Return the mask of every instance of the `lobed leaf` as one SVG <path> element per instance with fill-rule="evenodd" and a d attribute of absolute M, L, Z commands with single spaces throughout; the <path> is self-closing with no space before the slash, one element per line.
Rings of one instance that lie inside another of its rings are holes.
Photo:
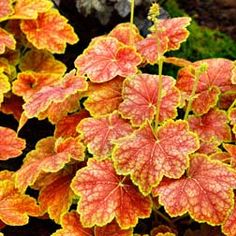
<path fill-rule="evenodd" d="M 125 80 L 121 77 L 117 76 L 117 77 L 110 81 L 103 83 L 99 84 L 91 83 L 89 85 L 88 92 L 87 90 L 86 94 L 88 97 L 84 103 L 85 108 L 88 110 L 93 117 L 100 117 L 104 115 L 106 115 L 113 112 L 113 111 L 118 109 L 118 107 L 122 100 L 121 89 L 122 91 L 123 80 Z"/>
<path fill-rule="evenodd" d="M 0 126 L 0 138 L 1 136 L 0 143 L 0 159 L 1 161 L 16 157 L 22 154 L 22 150 L 25 148 L 26 144 L 25 140 L 17 137 L 17 135 L 15 131 L 9 128 L 3 127 Z"/>
<path fill-rule="evenodd" d="M 225 111 L 217 109 L 211 109 L 208 113 L 203 115 L 199 117 L 193 116 L 195 115 L 189 116 L 188 120 L 191 130 L 196 132 L 203 141 L 211 141 L 211 139 L 215 139 L 221 142 L 224 141 L 231 141 L 231 130 L 228 124 L 227 117 Z"/>
<path fill-rule="evenodd" d="M 124 77 L 137 73 L 137 67 L 141 62 L 142 60 L 139 54 L 131 46 L 127 46 L 120 42 L 115 38 L 106 36 L 108 37 L 102 37 L 91 43 L 89 47 L 84 51 L 82 55 L 78 56 L 75 61 L 75 65 L 79 70 L 80 74 L 86 74 L 92 82 L 99 83 L 105 82 L 110 80 L 114 78 L 118 75 Z"/>
<path fill-rule="evenodd" d="M 117 174 L 110 159 L 99 161 L 95 159 L 88 159 L 88 166 L 79 170 L 72 181 L 72 188 L 75 193 L 80 196 L 77 210 L 80 215 L 81 224 L 85 227 L 91 227 L 96 225 L 101 227 L 104 226 L 110 222 L 115 218 L 122 229 L 128 229 L 136 225 L 138 221 L 138 218 L 144 218 L 149 217 L 151 210 L 151 204 L 150 197 L 144 197 L 127 177 L 119 176 Z"/>
<path fill-rule="evenodd" d="M 23 107 L 25 111 L 26 116 L 29 118 L 36 117 L 42 112 L 46 110 L 52 102 L 62 102 L 71 95 L 75 94 L 79 91 L 83 91 L 87 89 L 87 83 L 83 77 L 79 75 L 77 75 L 75 70 L 70 71 L 72 72 L 67 73 L 61 81 L 53 86 L 45 86 L 40 90 L 32 95 L 29 100 L 27 100 Z"/>
<path fill-rule="evenodd" d="M 46 51 L 33 50 L 29 50 L 24 56 L 21 60 L 19 66 L 20 70 L 23 71 L 30 70 L 35 72 L 44 73 L 48 73 L 62 75 L 66 72 L 66 66 L 61 62 L 55 59 L 53 55 L 50 53 Z"/>
<path fill-rule="evenodd" d="M 225 149 L 230 156 L 231 160 L 231 163 L 230 163 L 233 168 L 236 169 L 236 145 L 230 144 L 223 144 L 224 149 Z"/>
<path fill-rule="evenodd" d="M 119 107 L 119 110 L 122 116 L 131 120 L 132 125 L 137 126 L 141 126 L 147 119 L 150 123 L 154 118 L 156 110 L 157 96 L 159 76 L 155 75 L 144 74 L 140 74 L 126 79 L 124 82 L 122 94 L 123 100 Z M 180 95 L 178 90 L 175 86 L 175 81 L 172 77 L 166 76 L 161 77 L 163 81 L 162 88 L 162 98 L 160 110 L 160 122 L 177 116 L 177 107 L 180 101 Z"/>
<path fill-rule="evenodd" d="M 33 0 L 17 0 L 14 6 L 14 14 L 9 17 L 11 19 L 24 19 L 22 20 L 29 19 L 37 19 L 39 13 L 47 12 L 47 11 L 53 7 L 53 3 L 49 0 L 39 0 L 41 1 Z"/>
<path fill-rule="evenodd" d="M 233 125 L 233 129 L 231 130 L 235 133 L 233 134 L 236 134 L 236 107 L 232 108 L 228 111 L 228 116 L 230 120 L 231 125 Z"/>
<path fill-rule="evenodd" d="M 188 212 L 195 221 L 202 222 L 206 222 L 212 225 L 218 225 L 223 223 L 233 206 L 233 189 L 236 185 L 236 172 L 227 165 L 222 163 L 222 162 L 210 160 L 205 154 L 194 154 L 190 161 L 190 165 L 186 177 L 184 176 L 177 180 L 171 179 L 164 179 L 158 187 L 153 190 L 153 195 L 156 196 L 158 195 L 160 204 L 164 206 L 165 209 L 171 217 L 179 216 Z"/>
<path fill-rule="evenodd" d="M 51 235 L 52 236 L 91 236 L 95 235 L 93 233 L 93 229 L 88 228 L 84 228 L 80 221 L 80 218 L 78 213 L 74 211 L 72 211 L 70 212 L 65 214 L 62 219 L 62 229 L 57 230 L 56 232 Z"/>
<path fill-rule="evenodd" d="M 0 220 L 4 222 L 5 224 L 14 226 L 18 226 L 27 224 L 29 220 L 29 216 L 38 216 L 42 213 L 39 207 L 36 203 L 35 199 L 27 195 L 22 194 L 18 192 L 14 185 L 14 182 L 10 180 L 1 180 L 0 183 Z"/>
<path fill-rule="evenodd" d="M 0 28 L 0 54 L 3 54 L 5 51 L 6 47 L 10 49 L 15 50 L 16 44 L 16 42 L 12 34 L 9 33 L 2 28 Z"/>
<path fill-rule="evenodd" d="M 10 89 L 10 84 L 7 76 L 3 73 L 2 68 L 0 68 L 0 108 L 1 106 L 2 101 L 3 103 L 4 93 L 7 93 Z"/>
<path fill-rule="evenodd" d="M 188 167 L 189 163 L 188 155 L 199 149 L 199 142 L 195 134 L 190 132 L 186 122 L 180 120 L 175 122 L 170 120 L 160 127 L 156 133 L 151 129 L 150 125 L 146 124 L 129 136 L 121 139 L 117 140 L 113 156 L 114 163 L 117 173 L 125 175 L 130 174 L 133 182 L 138 185 L 140 190 L 144 195 L 148 195 L 152 190 L 152 188 L 158 185 L 164 176 L 171 178 L 180 178 Z"/>
<path fill-rule="evenodd" d="M 51 173 L 47 177 L 48 185 L 47 183 L 40 189 L 38 201 L 42 210 L 47 212 L 49 215 L 50 219 L 53 219 L 56 223 L 60 223 L 63 214 L 67 213 L 72 203 L 73 198 L 74 194 L 70 187 L 71 182 L 73 175 L 70 174 L 72 173 L 66 173 L 66 171 L 61 171 L 57 173 L 52 176 L 52 181 L 49 180 Z"/>
<path fill-rule="evenodd" d="M 228 91 L 235 90 L 236 88 L 231 82 L 231 79 L 233 75 L 233 69 L 234 65 L 232 61 L 225 59 L 218 58 L 216 59 L 208 59 L 202 60 L 195 62 L 190 66 L 183 68 L 179 71 L 177 80 L 176 85 L 182 92 L 190 96 L 193 88 L 194 81 L 195 76 L 193 75 L 192 71 L 197 68 L 202 64 L 207 64 L 207 70 L 199 76 L 200 77 L 196 92 L 196 98 L 193 100 L 192 107 L 193 112 L 200 115 L 207 113 L 211 108 L 215 107 L 216 104 L 219 98 L 220 93 L 224 93 Z"/>
<path fill-rule="evenodd" d="M 81 121 L 77 127 L 77 131 L 81 134 L 82 141 L 87 145 L 89 152 L 98 157 L 105 157 L 110 155 L 113 145 L 113 141 L 119 138 L 126 136 L 132 132 L 132 128 L 129 123 L 124 120 L 115 112 L 105 117 L 97 118 L 86 118 Z"/>
<path fill-rule="evenodd" d="M 71 158 L 81 161 L 84 159 L 84 146 L 80 143 L 79 139 L 74 138 L 70 138 L 64 139 L 62 138 L 57 140 L 53 137 L 48 137 L 37 142 L 36 149 L 28 153 L 24 159 L 24 162 L 20 169 L 16 173 L 16 185 L 20 191 L 24 192 L 28 186 L 32 186 L 39 176 L 41 172 L 56 172 L 63 168 L 65 164 L 69 162 Z"/>
<path fill-rule="evenodd" d="M 45 49 L 53 53 L 64 53 L 66 45 L 66 43 L 73 44 L 78 43 L 78 38 L 73 29 L 68 23 L 67 25 L 67 19 L 60 15 L 59 11 L 52 9 L 46 12 L 38 14 L 38 18 L 34 20 L 26 20 L 22 21 L 20 26 L 22 31 L 25 33 L 27 40 L 33 44 L 37 49 Z"/>

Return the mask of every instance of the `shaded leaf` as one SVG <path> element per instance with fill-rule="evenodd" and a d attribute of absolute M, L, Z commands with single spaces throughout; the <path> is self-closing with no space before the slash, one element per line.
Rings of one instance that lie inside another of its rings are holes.
<path fill-rule="evenodd" d="M 29 50 L 24 56 L 21 60 L 19 66 L 20 70 L 22 71 L 31 70 L 35 72 L 48 73 L 55 73 L 61 75 L 63 75 L 66 71 L 66 66 L 61 62 L 55 59 L 53 55 L 50 53 L 46 51 L 33 50 Z"/>
<path fill-rule="evenodd" d="M 233 125 L 233 127 L 232 131 L 236 134 L 236 107 L 232 108 L 228 111 L 228 116 L 230 120 L 231 125 Z"/>
<path fill-rule="evenodd" d="M 231 158 L 231 166 L 236 169 L 236 145 L 230 144 L 223 144 L 224 149 L 225 149 L 230 156 Z"/>
<path fill-rule="evenodd" d="M 80 218 L 78 213 L 74 211 L 71 211 L 63 216 L 62 221 L 62 229 L 57 230 L 56 232 L 51 235 L 52 236 L 91 236 L 95 235 L 93 233 L 93 229 L 83 227 L 80 221 Z"/>
<path fill-rule="evenodd" d="M 176 85 L 181 91 L 187 95 L 187 98 L 191 94 L 193 87 L 195 77 L 192 71 L 197 68 L 202 64 L 207 64 L 207 70 L 199 76 L 200 77 L 196 92 L 196 98 L 193 100 L 192 107 L 193 112 L 200 115 L 208 112 L 211 108 L 215 106 L 219 98 L 219 94 L 228 91 L 232 90 L 236 90 L 236 86 L 231 84 L 231 78 L 233 75 L 232 71 L 234 66 L 232 61 L 225 59 L 218 58 L 216 59 L 207 59 L 195 62 L 190 66 L 183 68 L 178 72 L 178 76 Z"/>
<path fill-rule="evenodd" d="M 0 183 L 0 220 L 4 222 L 5 224 L 14 226 L 27 224 L 29 219 L 29 216 L 38 216 L 42 213 L 40 209 L 37 205 L 35 199 L 27 195 L 22 194 L 18 192 L 14 185 L 14 182 L 9 180 L 1 180 Z"/>
<path fill-rule="evenodd" d="M 229 166 L 224 164 L 221 162 L 208 159 L 206 155 L 200 154 L 196 154 L 191 158 L 189 169 L 187 173 L 187 177 L 183 177 L 177 180 L 171 179 L 164 179 L 158 187 L 153 192 L 154 196 L 159 195 L 159 201 L 162 206 L 163 204 L 165 209 L 171 217 L 179 216 L 188 212 L 195 221 L 202 222 L 206 222 L 212 225 L 218 225 L 223 223 L 233 205 L 233 190 L 236 186 L 236 173 Z"/>
<path fill-rule="evenodd" d="M 221 142 L 215 139 L 212 139 L 208 141 L 201 141 L 200 143 L 200 147 L 197 151 L 198 153 L 207 154 L 212 154 L 217 152 L 220 151 L 220 150 L 218 146 L 219 146 Z"/>
<path fill-rule="evenodd" d="M 115 112 L 111 114 L 101 118 L 86 118 L 81 121 L 78 126 L 77 130 L 81 135 L 83 142 L 87 145 L 89 152 L 98 157 L 105 157 L 110 155 L 113 145 L 113 141 L 117 139 L 125 136 L 132 132 L 132 129 L 129 123 L 124 120 Z"/>
<path fill-rule="evenodd" d="M 86 94 L 88 97 L 84 103 L 85 108 L 88 110 L 93 117 L 99 117 L 113 112 L 113 111 L 118 109 L 118 107 L 122 100 L 121 91 L 122 90 L 123 78 L 118 76 L 112 80 L 104 83 L 99 84 L 91 83 L 89 85 L 88 92 L 87 90 Z"/>
<path fill-rule="evenodd" d="M 138 185 L 140 190 L 143 194 L 147 195 L 151 192 L 152 188 L 158 185 L 164 176 L 172 178 L 180 178 L 189 164 L 189 160 L 188 155 L 199 149 L 199 143 L 195 133 L 190 132 L 186 122 L 180 120 L 178 121 L 169 121 L 160 127 L 156 133 L 154 133 L 149 125 L 145 125 L 131 135 L 116 141 L 116 146 L 113 155 L 114 164 L 117 172 L 125 175 L 130 174 L 133 182 Z"/>
<path fill-rule="evenodd" d="M 86 74 L 92 82 L 100 83 L 108 81 L 114 78 L 118 75 L 124 77 L 137 73 L 137 67 L 142 61 L 140 56 L 132 47 L 124 45 L 116 39 L 111 37 L 102 37 L 91 43 L 89 47 L 85 50 L 83 54 L 77 57 L 75 61 L 75 65 L 79 70 L 80 74 Z"/>
<path fill-rule="evenodd" d="M 17 137 L 17 135 L 15 131 L 9 128 L 3 127 L 0 126 L 0 138 L 1 136 L 0 143 L 0 160 L 5 160 L 16 157 L 20 155 L 21 155 L 23 149 L 25 148 L 26 144 L 25 140 Z"/>
<path fill-rule="evenodd" d="M 67 139 L 56 139 L 52 137 L 48 137 L 41 140 L 36 144 L 36 149 L 28 153 L 26 157 L 24 158 L 24 162 L 20 169 L 16 173 L 16 185 L 22 192 L 26 190 L 27 187 L 33 185 L 42 171 L 47 172 L 56 172 L 63 168 L 65 164 L 69 162 L 71 158 L 81 161 L 84 159 L 84 147 L 78 139 L 69 138 Z"/>
<path fill-rule="evenodd" d="M 26 117 L 31 118 L 39 115 L 39 113 L 45 111 L 49 106 L 53 102 L 61 102 L 63 101 L 71 95 L 75 94 L 79 91 L 83 91 L 87 89 L 87 83 L 83 77 L 79 75 L 77 75 L 75 70 L 70 71 L 72 72 L 67 73 L 61 81 L 53 86 L 45 86 L 39 91 L 31 96 L 29 100 L 25 103 L 23 107 L 25 111 Z"/>
<path fill-rule="evenodd" d="M 62 215 L 68 211 L 72 203 L 72 199 L 74 195 L 74 194 L 70 187 L 71 181 L 74 175 L 70 173 L 66 173 L 66 171 L 59 171 L 56 176 L 53 176 L 53 181 L 50 181 L 48 185 L 47 183 L 40 189 L 38 201 L 42 209 L 43 210 L 48 212 L 50 219 L 53 219 L 56 223 L 60 223 Z"/>
<path fill-rule="evenodd" d="M 151 210 L 151 202 L 149 197 L 144 197 L 127 177 L 118 176 L 113 166 L 112 161 L 108 159 L 101 161 L 94 159 L 88 159 L 88 166 L 79 170 L 72 182 L 72 188 L 76 194 L 80 196 L 77 210 L 81 216 L 80 220 L 84 227 L 91 227 L 95 225 L 100 226 L 104 226 L 110 222 L 115 218 L 122 229 L 128 229 L 136 225 L 138 221 L 138 218 L 144 218 L 149 217 Z"/>
<path fill-rule="evenodd" d="M 73 29 L 67 22 L 67 19 L 61 15 L 57 10 L 53 9 L 43 13 L 39 13 L 37 20 L 26 20 L 22 21 L 20 26 L 22 31 L 24 32 L 29 42 L 30 42 L 38 49 L 45 49 L 53 53 L 64 53 L 66 45 L 66 43 L 73 44 L 78 43 L 78 38 Z"/>
<path fill-rule="evenodd" d="M 0 54 L 3 54 L 5 51 L 6 47 L 10 49 L 15 50 L 16 44 L 16 42 L 12 34 L 11 34 L 4 30 L 5 29 L 0 28 Z"/>
<path fill-rule="evenodd" d="M 76 137 L 78 134 L 76 130 L 76 128 L 80 121 L 85 118 L 89 117 L 89 112 L 85 111 L 87 110 L 82 110 L 77 113 L 70 115 L 66 116 L 59 121 L 56 125 L 54 133 L 54 135 L 56 138 L 61 137 Z"/>
<path fill-rule="evenodd" d="M 227 116 L 225 112 L 225 111 L 217 109 L 212 109 L 207 113 L 200 117 L 197 117 L 193 115 L 189 117 L 188 121 L 189 123 L 190 129 L 196 132 L 202 140 L 207 141 L 211 141 L 211 139 L 215 139 L 221 142 L 224 141 L 230 141 L 231 139 L 231 130 L 228 124 L 227 123 Z"/>
<path fill-rule="evenodd" d="M 119 110 L 124 118 L 131 119 L 131 123 L 136 126 L 140 126 L 142 124 L 147 120 L 151 122 L 154 118 L 156 110 L 157 96 L 159 76 L 155 75 L 144 74 L 140 74 L 129 78 L 124 81 L 122 96 L 124 100 L 119 106 Z M 177 116 L 177 107 L 180 101 L 180 95 L 178 90 L 175 86 L 175 81 L 172 77 L 166 76 L 161 77 L 163 81 L 162 88 L 162 98 L 160 110 L 160 122 Z"/>

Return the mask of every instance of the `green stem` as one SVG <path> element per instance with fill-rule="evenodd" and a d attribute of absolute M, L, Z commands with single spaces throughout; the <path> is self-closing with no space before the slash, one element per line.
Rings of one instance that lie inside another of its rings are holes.
<path fill-rule="evenodd" d="M 236 104 L 236 98 L 234 101 L 230 106 L 228 110 L 232 109 Z"/>
<path fill-rule="evenodd" d="M 134 19 L 134 12 L 135 0 L 131 0 L 131 9 L 130 13 L 131 11 L 130 16 L 130 24 L 133 25 Z"/>
<path fill-rule="evenodd" d="M 156 132 L 158 127 L 159 121 L 160 111 L 162 96 L 161 98 L 162 94 L 162 78 L 163 62 L 163 57 L 160 57 L 158 63 L 158 70 L 159 80 L 158 84 L 157 101 L 156 111 L 155 124 L 155 130 Z"/>
<path fill-rule="evenodd" d="M 159 211 L 155 211 L 158 215 L 168 223 L 169 223 L 169 224 L 174 230 L 175 226 L 169 218 Z"/>
<path fill-rule="evenodd" d="M 196 70 L 195 74 L 195 78 L 193 88 L 190 96 L 189 101 L 187 105 L 186 112 L 185 110 L 184 120 L 187 120 L 188 118 L 189 113 L 192 107 L 192 103 L 194 99 L 194 95 L 195 96 L 198 85 L 200 78 L 200 76 L 202 72 L 199 71 L 201 70 Z"/>

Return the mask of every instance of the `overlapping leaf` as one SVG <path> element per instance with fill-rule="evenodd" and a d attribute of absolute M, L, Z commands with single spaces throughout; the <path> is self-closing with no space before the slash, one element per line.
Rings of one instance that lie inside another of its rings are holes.
<path fill-rule="evenodd" d="M 194 220 L 201 222 L 206 222 L 213 225 L 218 225 L 223 223 L 226 217 L 227 217 L 233 206 L 233 190 L 236 186 L 236 172 L 227 165 L 223 164 L 222 162 L 210 160 L 206 155 L 200 154 L 196 154 L 191 159 L 189 169 L 187 173 L 187 177 L 183 177 L 177 180 L 171 179 L 164 179 L 158 187 L 153 192 L 154 196 L 159 195 L 159 201 L 164 207 L 168 214 L 173 217 L 182 215 L 187 212 L 189 213 Z"/>
<path fill-rule="evenodd" d="M 197 117 L 193 115 L 189 117 L 188 121 L 191 129 L 192 130 L 196 132 L 202 140 L 207 141 L 211 141 L 211 139 L 215 139 L 222 142 L 223 141 L 230 141 L 231 139 L 231 130 L 228 124 L 227 123 L 227 116 L 225 112 L 225 111 L 217 109 L 212 109 L 207 113 L 200 117 Z"/>
<path fill-rule="evenodd" d="M 229 108 L 236 99 L 236 90 L 234 91 L 233 89 L 232 91 L 228 91 L 224 93 L 222 93 L 219 100 L 217 105 L 220 109 L 224 109 L 225 110 L 229 109 Z"/>
<path fill-rule="evenodd" d="M 80 219 L 79 214 L 74 211 L 71 211 L 63 216 L 62 221 L 62 229 L 58 230 L 54 233 L 53 232 L 52 236 L 63 236 L 67 235 L 74 236 L 93 236 L 93 229 L 87 228 L 87 229 L 83 227 L 80 221 Z"/>
<path fill-rule="evenodd" d="M 81 133 L 81 136 L 85 144 L 87 144 L 89 152 L 97 156 L 98 157 L 102 157 L 109 156 L 113 146 L 112 142 L 117 139 L 125 136 L 132 132 L 132 129 L 129 123 L 124 120 L 115 112 L 105 117 L 99 118 L 86 118 L 81 121 L 77 127 L 77 131 Z"/>
<path fill-rule="evenodd" d="M 14 35 L 12 35 L 6 31 L 4 29 L 0 28 L 0 54 L 3 54 L 5 51 L 6 47 L 10 49 L 14 50 L 16 46 L 16 42 L 13 36 Z"/>
<path fill-rule="evenodd" d="M 95 159 L 89 159 L 87 167 L 81 169 L 77 172 L 76 176 L 72 181 L 72 188 L 76 194 L 80 196 L 77 210 L 80 215 L 80 219 L 84 227 L 91 227 L 95 225 L 99 226 L 103 226 L 109 223 L 115 218 L 122 229 L 128 229 L 136 225 L 138 221 L 138 218 L 142 218 L 149 217 L 151 210 L 151 202 L 149 197 L 144 197 L 127 177 L 119 176 L 117 174 L 110 159 L 99 161 Z"/>
<path fill-rule="evenodd" d="M 27 187 L 32 185 L 36 180 L 42 171 L 47 172 L 56 172 L 63 168 L 65 164 L 69 162 L 71 158 L 82 161 L 84 157 L 84 147 L 78 139 L 74 138 L 60 139 L 56 139 L 52 137 L 48 137 L 41 140 L 36 144 L 36 149 L 28 153 L 26 157 L 24 158 L 24 162 L 20 169 L 16 173 L 16 185 L 21 191 L 25 191 Z"/>
<path fill-rule="evenodd" d="M 65 51 L 66 43 L 74 44 L 78 41 L 78 37 L 74 32 L 72 27 L 67 23 L 67 19 L 60 15 L 58 11 L 53 9 L 43 13 L 39 13 L 37 20 L 25 20 L 21 22 L 21 30 L 26 34 L 27 40 L 33 44 L 37 49 L 45 49 L 53 53 L 62 53 Z"/>
<path fill-rule="evenodd" d="M 117 39 L 121 42 L 127 45 L 133 46 L 138 42 L 142 40 L 143 38 L 140 34 L 138 29 L 134 24 L 126 23 L 123 23 L 116 25 L 108 35 L 108 36 L 113 37 Z"/>
<path fill-rule="evenodd" d="M 12 4 L 12 0 L 3 0 L 5 1 L 1 1 L 0 4 L 0 21 L 4 20 L 6 18 L 14 12 L 13 9 Z"/>
<path fill-rule="evenodd" d="M 205 154 L 209 154 L 209 155 L 220 151 L 220 148 L 217 146 L 219 146 L 221 142 L 215 139 L 212 139 L 208 141 L 201 141 L 200 144 L 200 148 L 196 151 L 199 153 Z"/>
<path fill-rule="evenodd" d="M 207 59 L 195 62 L 190 66 L 181 69 L 178 74 L 177 82 L 177 86 L 181 91 L 189 96 L 192 91 L 195 78 L 192 72 L 194 67 L 195 69 L 204 63 L 207 64 L 207 70 L 200 75 L 200 79 L 197 87 L 196 94 L 196 98 L 193 100 L 192 107 L 193 112 L 197 114 L 203 114 L 208 112 L 211 108 L 215 106 L 218 100 L 219 94 L 228 91 L 236 89 L 236 86 L 231 84 L 231 79 L 233 75 L 233 69 L 234 65 L 232 61 L 225 59 L 217 58 L 219 59 Z"/>
<path fill-rule="evenodd" d="M 232 129 L 235 134 L 236 134 L 236 107 L 232 108 L 231 108 L 228 113 L 228 116 L 232 125 L 233 125 L 233 129 Z"/>
<path fill-rule="evenodd" d="M 120 42 L 116 38 L 110 37 L 102 37 L 93 43 L 86 49 L 82 55 L 78 56 L 75 61 L 75 65 L 79 70 L 80 74 L 86 74 L 92 82 L 100 83 L 108 81 L 114 78 L 119 75 L 125 77 L 137 73 L 137 67 L 141 62 L 142 60 L 140 56 L 133 47 L 127 46 Z"/>
<path fill-rule="evenodd" d="M 86 93 L 88 96 L 87 100 L 84 103 L 85 108 L 88 110 L 93 117 L 99 117 L 113 112 L 113 111 L 118 109 L 118 107 L 122 100 L 121 89 L 122 91 L 123 78 L 118 76 L 112 80 L 105 83 L 98 84 L 92 83 L 89 84 L 89 87 L 87 92 Z"/>
<path fill-rule="evenodd" d="M 159 58 L 164 55 L 165 51 L 175 50 L 179 49 L 181 43 L 185 41 L 188 37 L 189 33 L 186 28 L 190 24 L 191 18 L 187 17 L 178 17 L 176 18 L 159 20 L 156 28 L 153 33 L 149 35 L 143 40 L 137 43 L 138 50 L 142 55 L 148 62 L 148 63 L 152 64 L 156 63 Z"/>
<path fill-rule="evenodd" d="M 42 213 L 34 198 L 30 197 L 30 196 L 19 193 L 19 191 L 15 188 L 14 183 L 13 181 L 9 180 L 0 180 L 0 220 L 4 222 L 5 224 L 14 226 L 27 224 L 29 219 L 29 216 L 38 216 Z"/>
<path fill-rule="evenodd" d="M 27 117 L 30 118 L 35 117 L 33 116 L 38 116 L 40 112 L 42 112 L 46 110 L 52 102 L 62 102 L 71 95 L 75 94 L 79 91 L 83 91 L 87 89 L 87 83 L 84 78 L 84 77 L 81 76 L 76 74 L 75 70 L 72 70 L 72 71 L 66 74 L 61 82 L 52 86 L 45 86 L 39 91 L 31 96 L 29 100 L 23 106 Z"/>
<path fill-rule="evenodd" d="M 154 133 L 149 125 L 145 125 L 131 135 L 117 141 L 113 157 L 115 163 L 115 167 L 118 173 L 125 175 L 130 174 L 133 182 L 138 185 L 141 192 L 146 195 L 150 193 L 153 187 L 157 186 L 163 177 L 164 176 L 172 178 L 180 178 L 189 164 L 189 160 L 188 155 L 199 149 L 199 143 L 196 135 L 189 131 L 187 123 L 183 121 L 169 121 L 160 127 L 156 134 Z"/>
<path fill-rule="evenodd" d="M 3 101 L 4 93 L 7 93 L 10 89 L 10 84 L 7 76 L 3 73 L 2 68 L 0 68 L 0 106 L 1 108 L 1 104 Z"/>
<path fill-rule="evenodd" d="M 81 98 L 79 93 L 78 93 L 68 96 L 64 101 L 60 102 L 52 102 L 46 110 L 42 112 L 38 115 L 38 119 L 41 120 L 48 118 L 48 119 L 52 124 L 56 124 L 58 122 L 69 113 L 74 112 L 80 109 L 80 98 Z"/>
<path fill-rule="evenodd" d="M 19 156 L 22 152 L 26 145 L 25 140 L 17 137 L 17 135 L 15 131 L 9 128 L 3 127 L 0 126 L 0 138 L 1 136 L 0 143 L 0 160 L 5 160 Z"/>
<path fill-rule="evenodd" d="M 236 145 L 230 144 L 223 144 L 224 149 L 226 149 L 227 153 L 230 155 L 231 159 L 231 166 L 236 169 Z"/>
<path fill-rule="evenodd" d="M 159 76 L 155 75 L 144 74 L 140 74 L 127 79 L 124 82 L 122 94 L 124 101 L 120 104 L 119 109 L 123 117 L 131 119 L 132 125 L 139 126 L 147 120 L 152 121 L 154 117 L 156 110 L 157 96 Z M 177 113 L 177 107 L 179 103 L 180 97 L 179 91 L 175 86 L 175 80 L 171 77 L 167 76 L 163 76 L 162 95 L 161 105 L 160 112 L 160 121 L 176 117 Z"/>
<path fill-rule="evenodd" d="M 24 72 L 18 73 L 17 78 L 13 83 L 12 88 L 13 93 L 16 95 L 23 97 L 24 100 L 28 100 L 32 95 L 39 91 L 43 88 L 47 86 L 51 86 L 56 83 L 61 79 L 61 77 L 55 74 L 48 73 L 44 73 L 30 72 L 26 71 L 28 72 Z"/>
<path fill-rule="evenodd" d="M 48 73 L 63 75 L 66 71 L 66 66 L 61 62 L 55 59 L 53 55 L 47 51 L 31 50 L 24 55 L 25 56 L 21 59 L 19 67 L 21 71 L 31 70 L 35 72 Z"/>
<path fill-rule="evenodd" d="M 41 1 L 33 0 L 17 0 L 15 5 L 14 6 L 14 13 L 15 14 L 11 15 L 10 19 L 37 19 L 39 13 L 47 12 L 51 7 L 52 9 L 53 3 L 49 0 L 39 0 Z"/>
<path fill-rule="evenodd" d="M 76 128 L 80 121 L 85 118 L 89 117 L 89 113 L 85 110 L 81 110 L 80 112 L 70 115 L 66 116 L 63 118 L 57 123 L 56 124 L 55 133 L 54 131 L 54 136 L 58 138 L 59 137 L 76 137 L 78 134 L 76 130 Z"/>
<path fill-rule="evenodd" d="M 51 175 L 55 175 L 53 176 L 52 177 L 53 181 L 49 181 L 50 176 L 48 176 L 47 180 L 49 184 L 45 183 L 45 184 L 40 190 L 38 201 L 43 211 L 45 211 L 50 215 L 48 216 L 56 222 L 56 223 L 60 223 L 62 215 L 68 211 L 72 203 L 72 199 L 74 195 L 74 194 L 70 187 L 71 182 L 73 175 L 70 174 L 72 173 L 66 173 L 66 171 L 61 171 L 55 174 L 48 174 Z"/>

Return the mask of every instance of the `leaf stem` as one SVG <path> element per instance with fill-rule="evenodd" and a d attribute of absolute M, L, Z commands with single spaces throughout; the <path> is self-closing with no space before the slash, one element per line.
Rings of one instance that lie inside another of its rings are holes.
<path fill-rule="evenodd" d="M 134 12 L 135 0 L 131 0 L 131 4 L 130 17 L 130 24 L 133 25 L 134 19 Z"/>
<path fill-rule="evenodd" d="M 170 219 L 165 215 L 159 211 L 155 211 L 155 213 L 156 213 L 163 219 L 168 223 L 169 223 L 169 225 L 173 228 L 175 228 L 175 226 L 171 220 L 172 219 Z"/>
<path fill-rule="evenodd" d="M 200 78 L 200 76 L 202 73 L 200 70 L 196 69 L 195 74 L 194 78 L 195 76 L 195 78 L 192 91 L 190 96 L 189 101 L 187 105 L 186 112 L 185 110 L 184 120 L 187 120 L 189 113 L 192 107 L 192 103 L 194 99 L 198 85 Z"/>
<path fill-rule="evenodd" d="M 159 79 L 158 83 L 157 100 L 156 110 L 155 125 L 155 130 L 156 132 L 158 127 L 159 121 L 160 111 L 162 96 L 161 98 L 162 94 L 162 78 L 163 62 L 163 57 L 160 57 L 158 61 L 158 71 Z"/>

